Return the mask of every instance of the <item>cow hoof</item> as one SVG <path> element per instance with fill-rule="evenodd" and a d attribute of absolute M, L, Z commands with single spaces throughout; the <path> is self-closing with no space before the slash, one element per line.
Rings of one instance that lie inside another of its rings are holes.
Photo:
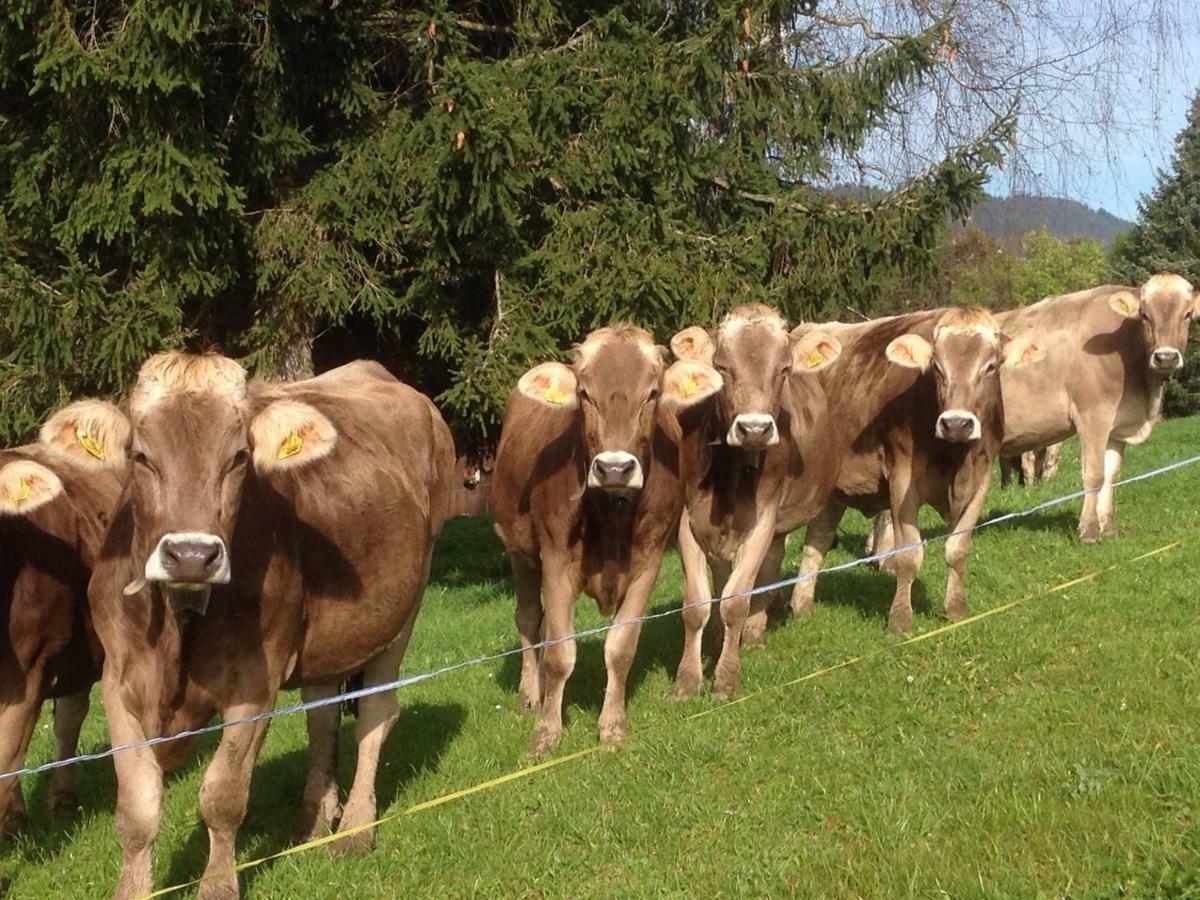
<path fill-rule="evenodd" d="M 701 687 L 702 679 L 700 673 L 684 672 L 679 672 L 676 677 L 671 695 L 672 699 L 679 701 L 688 700 L 697 695 Z"/>
<path fill-rule="evenodd" d="M 12 837 L 20 833 L 24 828 L 26 820 L 25 812 L 22 810 L 11 810 L 5 818 L 2 825 L 0 825 L 0 837 Z"/>
<path fill-rule="evenodd" d="M 207 877 L 202 880 L 196 894 L 197 900 L 237 900 L 239 893 L 237 877 L 235 873 L 224 873 L 211 877 Z"/>
<path fill-rule="evenodd" d="M 626 722 L 623 720 L 618 722 L 608 723 L 602 723 L 599 728 L 599 739 L 602 744 L 614 747 L 621 744 L 628 736 L 628 730 Z"/>
<path fill-rule="evenodd" d="M 889 616 L 887 627 L 887 633 L 898 635 L 909 634 L 912 630 L 912 618 L 911 613 L 894 613 Z"/>
<path fill-rule="evenodd" d="M 538 726 L 535 730 L 529 745 L 528 752 L 531 757 L 546 757 L 556 750 L 561 738 L 561 731 Z"/>
<path fill-rule="evenodd" d="M 536 697 L 521 692 L 518 694 L 517 703 L 517 709 L 520 714 L 528 714 L 538 709 L 540 704 Z"/>
<path fill-rule="evenodd" d="M 1112 538 L 1116 536 L 1118 532 L 1115 524 L 1102 524 L 1100 530 L 1100 535 L 1102 539 Z"/>
<path fill-rule="evenodd" d="M 753 629 L 747 628 L 743 629 L 741 644 L 742 648 L 756 649 L 765 647 L 765 631 L 757 628 Z"/>
<path fill-rule="evenodd" d="M 719 668 L 714 677 L 712 696 L 719 700 L 726 700 L 738 692 L 740 685 L 740 671 L 724 671 Z"/>
<path fill-rule="evenodd" d="M 813 598 L 808 598 L 799 603 L 793 603 L 791 606 L 791 617 L 801 619 L 811 616 L 814 610 Z"/>
<path fill-rule="evenodd" d="M 75 792 L 71 791 L 52 792 L 47 799 L 47 809 L 51 817 L 62 818 L 73 818 L 82 813 L 82 806 L 79 798 Z"/>
<path fill-rule="evenodd" d="M 298 810 L 293 829 L 293 833 L 295 840 L 302 842 L 324 837 L 334 832 L 334 824 L 341 811 L 335 803 L 331 809 L 326 809 L 319 805 L 306 803 Z"/>
<path fill-rule="evenodd" d="M 960 620 L 966 616 L 966 609 L 965 604 L 946 605 L 943 611 L 943 615 L 946 620 L 950 622 L 955 622 Z"/>
<path fill-rule="evenodd" d="M 1098 523 L 1090 523 L 1087 525 L 1081 525 L 1079 532 L 1081 542 L 1087 544 L 1094 544 L 1099 542 L 1101 537 L 1101 532 Z"/>
<path fill-rule="evenodd" d="M 338 838 L 330 844 L 331 853 L 338 857 L 367 855 L 374 847 L 375 828 L 371 827 L 362 829 Z"/>

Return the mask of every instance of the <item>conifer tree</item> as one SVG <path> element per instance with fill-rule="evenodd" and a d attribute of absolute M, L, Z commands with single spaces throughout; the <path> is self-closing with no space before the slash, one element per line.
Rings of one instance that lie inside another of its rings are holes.
<path fill-rule="evenodd" d="M 1160 172 L 1154 189 L 1139 200 L 1138 221 L 1114 249 L 1112 266 L 1116 280 L 1130 284 L 1141 284 L 1152 274 L 1169 271 L 1183 276 L 1200 288 L 1200 95 L 1199 91 L 1192 100 L 1185 126 L 1176 137 L 1174 156 L 1169 170 Z M 1193 326 L 1183 369 L 1168 385 L 1163 410 L 1169 415 L 1185 415 L 1200 409 L 1200 330 Z"/>
<path fill-rule="evenodd" d="M 796 319 L 836 314 L 843 303 L 878 312 L 891 285 L 930 273 L 946 217 L 965 214 L 1011 133 L 1007 112 L 923 174 L 893 190 L 858 197 L 823 189 L 835 160 L 852 159 L 869 135 L 887 127 L 895 99 L 954 51 L 952 19 L 847 55 L 830 31 L 858 26 L 821 15 L 812 0 L 575 3 L 567 0 L 277 3 L 213 0 L 175 2 L 12 0 L 0 9 L 0 439 L 14 440 L 68 394 L 118 392 L 147 353 L 168 346 L 212 346 L 239 357 L 256 373 L 290 375 L 367 351 L 440 402 L 461 436 L 480 441 L 494 428 L 508 390 L 529 361 L 560 355 L 590 327 L 626 316 L 665 339 L 682 323 L 710 323 L 732 305 L 759 299 Z"/>

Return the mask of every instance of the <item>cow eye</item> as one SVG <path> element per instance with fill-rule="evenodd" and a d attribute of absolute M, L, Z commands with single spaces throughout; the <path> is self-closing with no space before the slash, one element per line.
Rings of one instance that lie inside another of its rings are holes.
<path fill-rule="evenodd" d="M 249 461 L 250 453 L 247 448 L 242 448 L 235 452 L 232 461 L 232 467 L 239 467 L 244 465 Z"/>
<path fill-rule="evenodd" d="M 940 364 L 936 361 L 932 362 L 932 367 L 935 374 L 939 379 L 944 379 L 945 375 L 943 370 Z"/>
<path fill-rule="evenodd" d="M 648 402 L 653 402 L 657 400 L 660 395 L 660 389 L 657 387 L 655 387 L 650 390 L 648 397 Z"/>
<path fill-rule="evenodd" d="M 137 465 L 148 467 L 151 467 L 149 460 L 145 453 L 137 450 L 131 450 L 129 453 L 129 457 L 130 461 Z"/>
<path fill-rule="evenodd" d="M 984 374 L 989 375 L 993 374 L 997 369 L 997 363 L 994 361 L 990 361 L 992 362 L 987 363 L 984 369 Z"/>
<path fill-rule="evenodd" d="M 780 375 L 786 376 L 791 372 L 792 366 L 790 362 L 781 365 L 779 371 Z"/>

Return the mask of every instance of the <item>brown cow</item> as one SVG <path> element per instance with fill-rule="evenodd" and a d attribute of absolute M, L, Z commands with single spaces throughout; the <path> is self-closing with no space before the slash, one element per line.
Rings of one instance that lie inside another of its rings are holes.
<path fill-rule="evenodd" d="M 684 645 L 674 687 L 677 699 L 695 695 L 702 682 L 702 637 L 712 609 L 706 559 L 723 600 L 719 608 L 725 634 L 712 685 L 714 695 L 726 696 L 736 691 L 740 681 L 740 646 L 746 621 L 752 618 L 746 641 L 761 642 L 768 600 L 760 594 L 751 599 L 746 590 L 777 577 L 786 535 L 821 511 L 833 487 L 838 463 L 829 446 L 830 418 L 818 373 L 838 359 L 840 343 L 820 330 L 792 338 L 783 319 L 771 308 L 753 303 L 733 310 L 711 335 L 697 326 L 680 331 L 672 340 L 672 349 L 680 359 L 712 363 L 723 380 L 723 387 L 711 401 L 680 411 L 681 469 L 686 509 L 679 528 L 679 547 L 684 569 Z"/>
<path fill-rule="evenodd" d="M 80 729 L 88 709 L 90 687 L 99 677 L 103 655 L 91 624 L 85 589 L 122 486 L 118 476 L 111 472 L 98 473 L 70 462 L 37 443 L 0 452 L 0 769 L 5 772 L 21 767 L 44 699 L 54 698 L 55 759 L 75 755 Z M 79 401 L 56 413 L 45 425 L 47 434 L 65 432 L 90 454 L 124 453 L 124 436 L 100 430 L 94 414 L 99 406 L 93 401 Z M 0 821 L 6 834 L 18 830 L 25 816 L 20 784 L 17 778 L 0 779 Z M 78 807 L 72 766 L 52 770 L 49 807 L 52 812 L 73 813 Z"/>
<path fill-rule="evenodd" d="M 1058 469 L 1062 446 L 1061 442 L 1036 450 L 1030 450 L 1017 455 L 999 457 L 1000 467 L 1001 487 L 1007 487 L 1015 474 L 1018 485 L 1029 486 L 1042 481 L 1047 481 L 1055 475 Z"/>
<path fill-rule="evenodd" d="M 1086 491 L 1078 527 L 1082 541 L 1090 543 L 1113 531 L 1113 482 L 1118 478 L 1126 445 L 1145 441 L 1160 416 L 1165 383 L 1182 365 L 1190 324 L 1200 306 L 1191 284 L 1178 275 L 1155 274 L 1140 289 L 1109 285 L 1054 298 L 997 315 L 1005 334 L 1034 337 L 1047 353 L 1040 363 L 1004 373 L 1002 381 L 1006 402 L 1003 454 L 1013 454 L 1040 448 L 1078 432 L 1083 484 Z"/>
<path fill-rule="evenodd" d="M 355 362 L 316 378 L 291 384 L 249 383 L 237 363 L 223 357 L 165 353 L 145 362 L 129 399 L 129 418 L 110 406 L 106 416 L 130 429 L 128 483 L 88 589 L 95 627 L 106 653 L 101 689 L 113 745 L 130 744 L 205 722 L 216 713 L 227 721 L 270 710 L 281 687 L 299 684 L 306 699 L 330 694 L 345 677 L 361 671 L 368 686 L 395 678 L 428 576 L 432 544 L 445 518 L 454 457 L 450 433 L 432 403 L 373 363 Z M 269 723 L 263 720 L 226 728 L 200 789 L 199 808 L 209 830 L 210 854 L 200 897 L 237 895 L 233 842 L 246 809 L 250 772 Z M 142 896 L 151 888 L 152 849 L 159 822 L 163 784 L 161 760 L 179 752 L 169 743 L 161 754 L 144 747 L 115 754 L 118 789 L 116 823 L 124 855 L 117 897 Z M 338 828 L 344 832 L 375 818 L 375 775 L 381 747 L 398 713 L 393 691 L 359 700 L 357 771 Z M 338 712 L 336 703 L 310 713 L 310 770 L 301 817 L 316 834 L 330 829 L 338 805 L 334 756 Z M 336 850 L 367 849 L 374 834 L 368 829 L 338 841 Z M 68 442 L 63 451 L 89 461 Z"/>
<path fill-rule="evenodd" d="M 508 399 L 492 480 L 496 531 L 511 557 L 517 598 L 516 622 L 523 650 L 518 705 L 522 710 L 539 710 L 529 750 L 537 756 L 553 751 L 562 736 L 562 691 L 575 663 L 575 643 L 571 639 L 576 598 L 582 589 L 595 598 L 602 612 L 616 619 L 604 642 L 608 681 L 599 722 L 599 740 L 612 743 L 626 736 L 625 686 L 640 632 L 639 623 L 681 510 L 675 445 L 667 409 L 692 407 L 720 388 L 720 377 L 707 365 L 678 362 L 664 373 L 663 353 L 644 330 L 624 323 L 594 331 L 576 348 L 572 366 L 548 362 L 526 372 Z M 532 647 L 543 639 L 555 642 L 538 651 Z"/>
<path fill-rule="evenodd" d="M 816 575 L 847 505 L 871 514 L 889 509 L 896 533 L 894 541 L 880 540 L 877 549 L 918 544 L 917 513 L 925 503 L 937 509 L 954 533 L 946 540 L 947 584 L 943 612 L 952 620 L 965 614 L 965 567 L 971 544 L 971 532 L 986 496 L 992 462 L 1001 447 L 1004 411 L 999 370 L 1024 365 L 1041 353 L 1028 339 L 1009 340 L 986 311 L 953 309 L 912 314 L 851 325 L 822 326 L 843 342 L 843 356 L 824 377 L 832 408 L 839 410 L 837 440 L 841 462 L 836 491 L 826 509 L 807 528 L 800 580 L 793 590 L 792 611 L 799 616 L 811 611 Z M 882 567 L 895 573 L 897 582 L 888 620 L 888 631 L 905 632 L 911 630 L 911 587 L 924 557 L 920 545 L 883 560 Z"/>

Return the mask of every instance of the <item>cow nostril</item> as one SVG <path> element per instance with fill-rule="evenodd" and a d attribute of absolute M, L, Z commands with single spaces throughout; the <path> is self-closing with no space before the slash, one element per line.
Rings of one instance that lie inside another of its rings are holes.
<path fill-rule="evenodd" d="M 221 546 L 214 543 L 204 561 L 205 570 L 215 568 L 220 559 L 221 553 Z"/>

